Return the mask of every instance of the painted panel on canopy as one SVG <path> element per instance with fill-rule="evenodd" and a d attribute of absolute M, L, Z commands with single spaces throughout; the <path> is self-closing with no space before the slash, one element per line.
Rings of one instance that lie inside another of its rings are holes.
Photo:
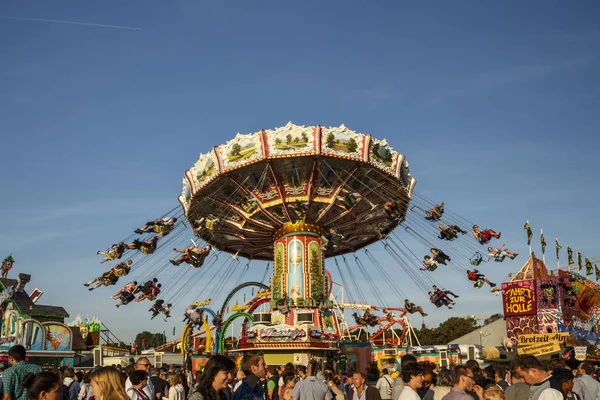
<path fill-rule="evenodd" d="M 218 160 L 213 150 L 205 154 L 201 154 L 198 160 L 190 171 L 191 179 L 190 179 L 193 183 L 193 193 L 202 188 L 213 180 L 219 173 Z"/>
<path fill-rule="evenodd" d="M 308 244 L 308 269 L 310 277 L 309 287 L 310 297 L 317 300 L 318 299 L 325 298 L 325 283 L 321 253 L 321 244 L 319 239 L 315 238 L 307 238 Z"/>
<path fill-rule="evenodd" d="M 370 163 L 391 175 L 396 176 L 395 172 L 401 155 L 390 146 L 385 139 L 381 140 L 372 138 L 369 154 L 369 159 Z"/>
<path fill-rule="evenodd" d="M 224 172 L 255 162 L 265 157 L 262 141 L 262 131 L 244 135 L 238 133 L 235 138 L 222 145 L 218 146 L 217 149 L 221 163 Z"/>
<path fill-rule="evenodd" d="M 364 161 L 366 153 L 365 148 L 366 140 L 366 136 L 349 129 L 342 124 L 340 127 L 322 127 L 321 132 L 321 153 L 325 155 L 330 155 L 340 157 L 353 159 L 359 161 Z"/>
<path fill-rule="evenodd" d="M 285 126 L 266 131 L 267 143 L 267 147 L 266 152 L 269 157 L 282 157 L 315 154 L 315 127 L 309 126 L 299 126 L 289 122 Z"/>

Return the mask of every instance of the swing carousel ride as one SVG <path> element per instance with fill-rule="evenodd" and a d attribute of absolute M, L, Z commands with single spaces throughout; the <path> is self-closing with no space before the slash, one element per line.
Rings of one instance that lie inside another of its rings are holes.
<path fill-rule="evenodd" d="M 252 350 L 291 355 L 295 350 L 321 357 L 345 340 L 367 340 L 377 347 L 400 346 L 414 340 L 408 314 L 428 315 L 404 294 L 398 272 L 402 271 L 430 301 L 432 306 L 453 308 L 455 294 L 436 281 L 435 269 L 451 269 L 478 289 L 487 284 L 496 293 L 498 289 L 475 268 L 492 259 L 498 262 L 517 256 L 508 249 L 488 247 L 488 241 L 500 239 L 501 233 L 490 229 L 483 229 L 414 191 L 416 179 L 412 176 L 405 156 L 390 147 L 386 141 L 353 131 L 345 127 L 298 126 L 290 123 L 283 127 L 238 136 L 200 157 L 185 174 L 178 207 L 136 229 L 129 237 L 98 253 L 117 265 L 88 284 L 89 289 L 114 285 L 124 275 L 138 276 L 113 295 L 118 307 L 149 299 L 151 318 L 161 315 L 166 320 L 185 295 L 198 290 L 195 303 L 185 307 L 185 326 L 181 339 L 181 352 L 197 351 L 196 332 L 205 332 L 203 352 L 226 352 L 226 332 L 236 318 L 243 320 L 235 347 L 238 351 Z M 251 263 L 267 262 L 261 282 L 243 282 Z M 370 250 L 379 242 L 394 264 L 383 266 L 380 257 Z M 417 250 L 406 245 L 402 236 L 409 237 L 423 247 L 424 257 L 416 254 Z M 217 308 L 216 300 L 223 297 L 226 287 L 235 287 Z M 354 323 L 350 327 L 345 318 L 352 310 Z M 369 304 L 366 298 L 374 298 L 378 304 Z M 484 260 L 482 248 L 490 255 Z M 247 261 L 240 271 L 242 257 Z"/>

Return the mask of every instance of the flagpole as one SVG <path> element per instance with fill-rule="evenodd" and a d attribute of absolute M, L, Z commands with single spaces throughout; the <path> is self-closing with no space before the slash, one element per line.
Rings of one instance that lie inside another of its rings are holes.
<path fill-rule="evenodd" d="M 542 247 L 543 262 L 545 266 L 546 264 L 545 255 L 545 251 Z M 541 229 L 541 235 L 543 238 L 543 229 Z M 543 244 L 542 245 L 543 247 Z"/>
<path fill-rule="evenodd" d="M 559 249 L 558 239 L 556 236 L 555 240 L 557 256 L 557 269 L 560 270 L 560 266 Z"/>
<path fill-rule="evenodd" d="M 531 257 L 532 252 L 531 241 L 532 240 L 528 240 L 529 253 Z M 529 223 L 528 219 L 526 222 L 527 227 L 528 226 L 530 226 Z"/>

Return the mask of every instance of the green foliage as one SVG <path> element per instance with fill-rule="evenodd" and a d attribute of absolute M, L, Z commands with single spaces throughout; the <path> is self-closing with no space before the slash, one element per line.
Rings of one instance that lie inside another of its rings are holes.
<path fill-rule="evenodd" d="M 232 145 L 230 153 L 231 156 L 235 156 L 239 155 L 241 150 L 241 146 L 237 143 L 236 143 Z"/>
<path fill-rule="evenodd" d="M 422 327 L 421 329 L 415 330 L 415 332 L 420 341 L 421 345 L 443 345 L 447 344 L 453 340 L 458 338 L 477 329 L 477 321 L 472 318 L 452 317 L 443 322 L 436 328 L 432 328 Z"/>
<path fill-rule="evenodd" d="M 135 342 L 138 348 L 142 350 L 150 348 L 157 347 L 167 342 L 165 333 L 151 333 L 147 331 L 142 332 L 137 334 L 135 338 Z M 145 338 L 145 348 L 142 347 Z"/>
<path fill-rule="evenodd" d="M 335 141 L 335 136 L 333 133 L 329 133 L 327 136 L 326 140 L 326 144 L 328 148 L 333 148 Z"/>
<path fill-rule="evenodd" d="M 347 147 L 349 152 L 355 152 L 357 149 L 358 145 L 354 138 L 351 138 L 348 142 Z"/>

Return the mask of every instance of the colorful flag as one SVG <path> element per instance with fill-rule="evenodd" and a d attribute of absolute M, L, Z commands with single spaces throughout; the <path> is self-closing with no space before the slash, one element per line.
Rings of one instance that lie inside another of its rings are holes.
<path fill-rule="evenodd" d="M 541 232 L 541 240 L 542 254 L 546 253 L 545 252 L 546 244 L 543 232 L 543 229 Z"/>
<path fill-rule="evenodd" d="M 571 265 L 575 264 L 574 263 L 573 258 L 573 252 L 571 248 L 567 245 L 568 260 L 568 264 Z"/>
<path fill-rule="evenodd" d="M 577 258 L 578 270 L 580 271 L 582 268 L 582 257 L 580 252 L 577 252 Z"/>
<path fill-rule="evenodd" d="M 531 245 L 532 233 L 532 231 L 528 221 L 527 221 L 524 227 L 525 230 L 526 228 L 527 233 L 528 245 Z"/>
<path fill-rule="evenodd" d="M 597 266 L 596 264 L 594 265 L 595 269 L 596 280 L 598 281 L 600 278 L 600 270 Z"/>
<path fill-rule="evenodd" d="M 562 246 L 559 245 L 558 238 L 556 238 L 556 257 L 558 262 L 560 259 L 559 254 L 559 250 L 562 249 Z"/>
<path fill-rule="evenodd" d="M 586 274 L 586 275 L 590 275 L 594 273 L 593 267 L 589 259 L 587 258 L 585 258 Z"/>

